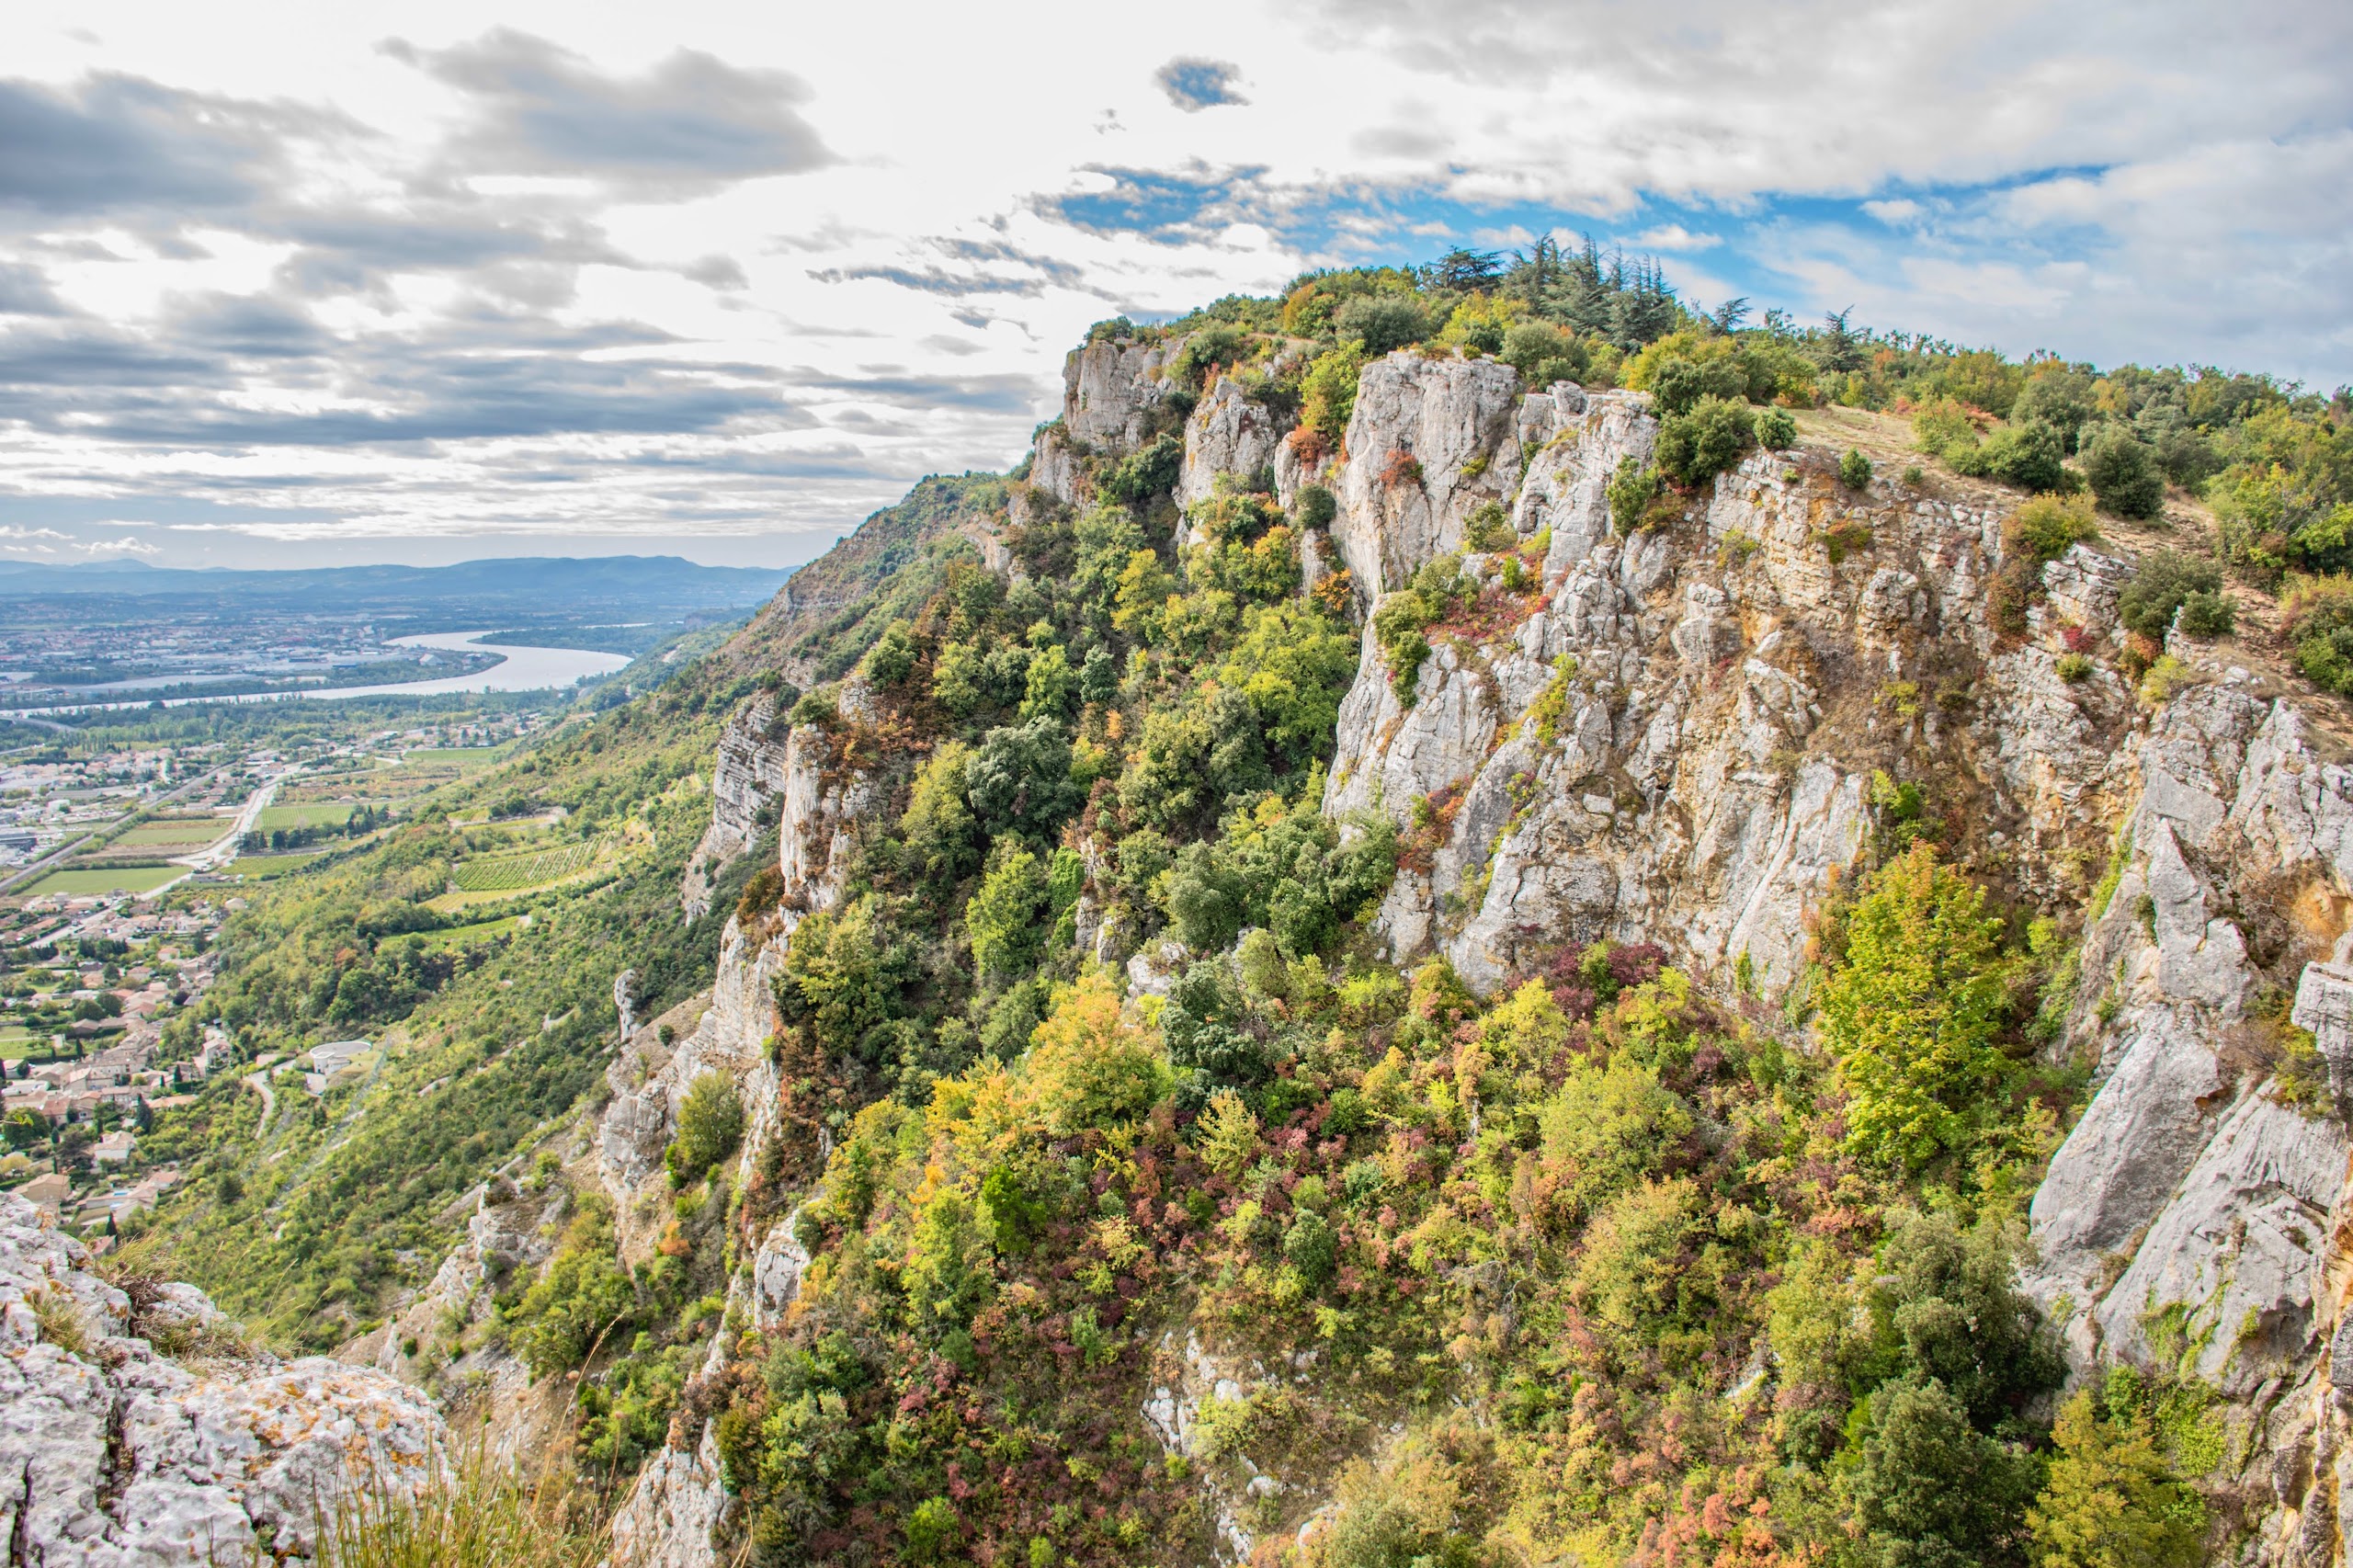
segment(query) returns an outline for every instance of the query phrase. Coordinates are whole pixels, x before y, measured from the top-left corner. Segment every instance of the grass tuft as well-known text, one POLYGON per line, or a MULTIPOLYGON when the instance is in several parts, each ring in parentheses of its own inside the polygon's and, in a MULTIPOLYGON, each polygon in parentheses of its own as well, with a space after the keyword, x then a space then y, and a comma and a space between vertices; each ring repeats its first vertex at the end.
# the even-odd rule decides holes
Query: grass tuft
POLYGON ((549 1473, 529 1481, 476 1448, 450 1460, 437 1476, 412 1489, 395 1485, 381 1470, 327 1506, 316 1568, 590 1568, 605 1557, 608 1531, 585 1494, 549 1473))

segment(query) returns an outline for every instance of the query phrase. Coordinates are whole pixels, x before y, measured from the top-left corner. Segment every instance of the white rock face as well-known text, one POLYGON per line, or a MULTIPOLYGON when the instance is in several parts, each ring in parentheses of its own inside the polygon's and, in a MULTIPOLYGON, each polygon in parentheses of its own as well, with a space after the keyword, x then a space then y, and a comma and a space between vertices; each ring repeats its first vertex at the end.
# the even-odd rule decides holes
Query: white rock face
POLYGON ((1209 498, 1216 477, 1222 473, 1246 478, 1274 464, 1278 446, 1286 432, 1265 407, 1245 397, 1242 387, 1233 378, 1220 378, 1206 392, 1188 420, 1185 431, 1186 452, 1176 494, 1180 507, 1209 498))
POLYGON ((728 1515, 733 1501, 724 1489, 714 1443, 707 1432, 693 1454, 665 1448, 649 1459, 612 1523, 612 1562, 620 1568, 710 1568, 720 1561, 711 1544, 712 1531, 728 1515))
POLYGON ((1425 562, 1463 546, 1465 521, 1482 504, 1506 500, 1518 483, 1521 466, 1515 415, 1518 405, 1518 380, 1510 367, 1491 359, 1427 358, 1403 349, 1366 367, 1345 437, 1347 459, 1340 472, 1331 539, 1362 590, 1372 595, 1399 586, 1425 562))
POLYGON ((709 912, 710 879, 751 847, 757 835, 756 818, 767 801, 784 791, 787 773, 785 745, 768 735, 775 720, 773 699, 763 692, 730 719, 719 744, 712 778, 713 810, 710 823, 689 862, 682 892, 682 903, 689 919, 709 912))
MULTIPOLYGON (((1524 400, 1516 427, 1539 449, 1514 506, 1525 529, 1551 528, 1542 594, 1508 634, 1479 644, 1440 638, 1419 673, 1414 707, 1404 708, 1369 634, 1343 710, 1324 806, 1335 816, 1374 805, 1408 826, 1417 795, 1437 805, 1438 840, 1400 873, 1375 922, 1394 957, 1441 950, 1473 988, 1491 993, 1541 949, 1600 938, 1656 941, 1700 975, 1726 983, 1744 953, 1757 987, 1773 995, 1803 971, 1806 914, 1865 845, 1871 754, 1902 723, 1939 725, 1933 712, 1908 721, 1868 711, 1824 729, 1836 688, 1902 679, 1941 641, 1980 656, 1992 650, 1977 603, 1999 520, 1971 506, 1859 497, 1775 454, 1757 454, 1718 481, 1705 510, 1710 549, 1695 549, 1688 531, 1613 535, 1605 488, 1620 460, 1647 456, 1656 429, 1641 397, 1563 387, 1524 400), (1844 523, 1857 543, 1833 563, 1823 529, 1844 523)), ((1953 736, 1996 768, 2016 751, 2003 782, 2023 805, 2050 817, 2052 848, 2097 834, 2130 701, 2121 691, 2070 686, 2050 675, 2055 710, 2012 702, 1984 737, 1953 736), (2014 710, 2035 713, 2018 743, 2014 710)), ((2022 690, 2052 666, 2038 650, 2008 684, 2022 690)))
MULTIPOLYGON (((2280 1379, 2309 1380, 2339 1314, 2329 1272, 2353 1145, 2342 1120, 2282 1104, 2278 1088, 2218 1052, 2240 1033, 2247 1000, 2261 981, 2237 911, 2300 886, 2344 909, 2353 894, 2335 851, 2353 822, 2344 772, 2311 755, 2293 710, 2227 682, 2187 691, 2165 708, 2134 756, 2143 790, 2127 820, 2131 854, 2103 917, 2086 938, 2075 1027, 2094 1030, 2105 1002, 2102 1085, 2058 1153, 2030 1210, 2039 1259, 2028 1286, 2063 1323, 2074 1353, 2151 1362, 2157 1325, 2167 1320, 2200 1375, 2244 1398, 2280 1379)), ((2295 1020, 2314 1031, 2336 1077, 2353 999, 2344 971, 2323 960, 2302 966, 2295 1020)))
POLYGON ((1644 394, 1622 392, 1587 393, 1570 383, 1560 383, 1545 393, 1532 394, 1523 403, 1518 424, 1520 440, 1538 446, 1513 508, 1514 524, 1522 538, 1531 538, 1550 528, 1552 538, 1545 566, 1546 582, 1556 583, 1575 562, 1583 560, 1611 532, 1606 488, 1625 458, 1647 463, 1654 449, 1656 428, 1644 394))
MULTIPOLYGON (((0 1533, 15 1562, 117 1568, 243 1561, 265 1534, 276 1550, 307 1555, 314 1549, 317 1499, 334 1497, 364 1475, 380 1475, 397 1487, 423 1475, 448 1441, 439 1416, 425 1397, 381 1372, 320 1358, 219 1362, 186 1368, 157 1356, 146 1340, 133 1336, 131 1299, 90 1272, 80 1244, 40 1226, 37 1211, 22 1199, 0 1192, 0 1533), (43 1337, 36 1301, 72 1304, 88 1348, 74 1352, 43 1337)), ((184 1324, 217 1317, 199 1291, 175 1286, 170 1309, 184 1324)))
MULTIPOLYGON (((1180 1351, 1171 1335, 1163 1337, 1157 1359, 1161 1378, 1140 1411, 1164 1451, 1195 1460, 1199 1456, 1199 1415, 1204 1400, 1239 1401, 1272 1382, 1265 1366, 1207 1351, 1197 1335, 1188 1332, 1180 1351)), ((1250 1562, 1256 1541, 1237 1517, 1237 1509, 1247 1499, 1279 1494, 1287 1489, 1279 1478, 1262 1471, 1247 1454, 1233 1455, 1231 1475, 1214 1468, 1203 1471, 1202 1483, 1213 1511, 1220 1560, 1238 1563, 1250 1562)), ((1310 1350, 1295 1371, 1301 1381, 1308 1381, 1316 1356, 1310 1350)))
POLYGON ((1067 357, 1065 363, 1063 425, 1070 437, 1091 447, 1118 451, 1131 450, 1142 445, 1154 414, 1173 389, 1162 373, 1184 345, 1181 338, 1164 343, 1143 344, 1110 339, 1094 340, 1067 357))
POLYGON ((1085 498, 1079 478, 1079 457, 1062 427, 1051 425, 1040 432, 1033 442, 1031 466, 1029 476, 1029 484, 1051 499, 1073 504, 1085 498))

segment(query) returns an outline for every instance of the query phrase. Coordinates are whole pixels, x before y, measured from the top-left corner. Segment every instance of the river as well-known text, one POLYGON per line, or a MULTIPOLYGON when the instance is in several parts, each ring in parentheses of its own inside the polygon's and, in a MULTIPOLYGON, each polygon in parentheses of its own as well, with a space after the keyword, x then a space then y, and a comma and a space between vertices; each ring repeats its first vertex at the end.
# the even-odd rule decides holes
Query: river
MULTIPOLYGON (((391 645, 447 651, 486 652, 501 654, 501 662, 473 674, 411 682, 335 687, 304 687, 230 697, 187 697, 162 699, 166 708, 208 702, 255 702, 289 699, 324 699, 392 695, 417 696, 474 691, 520 691, 568 687, 584 678, 608 675, 629 665, 629 655, 584 650, 519 646, 480 642, 490 631, 416 634, 393 640, 391 645)), ((85 703, 0 710, 0 717, 45 717, 152 707, 153 700, 85 703)))

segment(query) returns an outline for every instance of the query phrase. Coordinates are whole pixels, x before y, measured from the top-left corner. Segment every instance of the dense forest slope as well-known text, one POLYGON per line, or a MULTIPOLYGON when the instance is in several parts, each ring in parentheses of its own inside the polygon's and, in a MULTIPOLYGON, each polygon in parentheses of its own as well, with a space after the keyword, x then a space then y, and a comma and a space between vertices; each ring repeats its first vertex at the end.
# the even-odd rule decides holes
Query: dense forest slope
MULTIPOLYGON (((209 1183, 132 1251, 210 1283, 234 1307, 493 1417, 494 1432, 613 1490, 615 1561, 657 1562, 2335 1563, 2345 1427, 2331 1356, 2346 1277, 2344 1069, 2353 1056, 2353 775, 2340 765, 2353 458, 2346 409, 2244 376, 2087 368, 1684 309, 1650 276, 1541 249, 1505 275, 1461 255, 1426 271, 1322 274, 1157 328, 1106 322, 1069 358, 1063 407, 1012 475, 930 480, 804 573, 731 646, 652 697, 574 727, 519 765, 529 788, 639 824, 629 870, 460 974, 413 977, 389 1081, 322 1104, 311 1162, 264 1155, 236 1100, 207 1097, 209 1183)), ((325 1028, 360 954, 337 921, 387 932, 434 876, 428 830, 250 913, 240 1028, 268 1040, 325 1028)))

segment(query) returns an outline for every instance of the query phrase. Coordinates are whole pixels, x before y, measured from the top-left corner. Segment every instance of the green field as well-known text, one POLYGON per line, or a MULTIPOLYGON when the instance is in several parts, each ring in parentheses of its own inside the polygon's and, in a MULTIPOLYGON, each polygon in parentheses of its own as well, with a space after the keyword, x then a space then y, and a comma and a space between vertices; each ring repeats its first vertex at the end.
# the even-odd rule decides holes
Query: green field
POLYGON ((0 1060, 15 1061, 31 1055, 45 1040, 46 1037, 35 1035, 20 1027, 0 1027, 0 1060))
POLYGON ((230 818, 181 818, 154 821, 134 827, 114 840, 115 846, 171 847, 198 848, 217 839, 230 826, 230 818))
POLYGON ((364 804, 374 805, 380 812, 391 802, 377 801, 320 801, 268 806, 260 814, 255 829, 264 832, 308 827, 340 827, 364 804))
POLYGON ((268 880, 296 871, 320 858, 316 852, 280 855, 240 857, 222 868, 223 874, 263 880, 268 880))
POLYGON ((141 892, 151 891, 188 873, 182 867, 74 868, 52 872, 23 892, 28 898, 53 893, 78 895, 119 892, 141 892))
POLYGON ((595 859, 597 846, 593 843, 578 843, 544 850, 477 858, 460 863, 452 873, 459 890, 469 892, 519 892, 556 882, 588 869, 595 859))
POLYGON ((507 754, 507 747, 442 748, 420 748, 404 753, 400 760, 407 766, 473 768, 489 767, 507 754))

